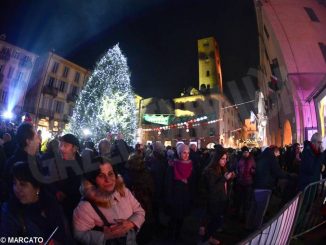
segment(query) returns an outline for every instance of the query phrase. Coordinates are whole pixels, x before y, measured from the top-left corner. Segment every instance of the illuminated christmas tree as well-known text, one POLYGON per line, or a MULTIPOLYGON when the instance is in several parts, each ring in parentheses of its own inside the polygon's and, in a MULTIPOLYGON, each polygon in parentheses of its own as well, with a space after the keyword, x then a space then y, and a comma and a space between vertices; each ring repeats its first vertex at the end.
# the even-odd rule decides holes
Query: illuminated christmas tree
POLYGON ((88 80, 76 103, 70 123, 66 131, 74 134, 81 139, 87 134, 94 142, 98 142, 100 139, 105 138, 107 131, 113 134, 122 133, 125 140, 129 145, 135 143, 136 133, 136 121, 137 123, 135 99, 130 83, 130 75, 125 56, 121 53, 120 46, 116 45, 111 49, 109 49, 105 55, 99 60, 92 74, 88 80))

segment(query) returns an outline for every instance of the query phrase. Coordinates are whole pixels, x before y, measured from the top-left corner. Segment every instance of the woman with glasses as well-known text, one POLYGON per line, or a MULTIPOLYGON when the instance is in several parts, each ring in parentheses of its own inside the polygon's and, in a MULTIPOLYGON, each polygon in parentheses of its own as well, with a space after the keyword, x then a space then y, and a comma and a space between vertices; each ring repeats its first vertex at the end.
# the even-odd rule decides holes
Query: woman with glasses
POLYGON ((73 214, 74 234, 76 239, 83 244, 136 244, 136 230, 140 229, 145 219, 145 212, 139 203, 131 193, 124 185, 122 179, 116 175, 109 160, 102 157, 97 157, 94 161, 100 165, 98 170, 85 175, 85 179, 82 183, 81 189, 83 198, 78 205, 73 214))

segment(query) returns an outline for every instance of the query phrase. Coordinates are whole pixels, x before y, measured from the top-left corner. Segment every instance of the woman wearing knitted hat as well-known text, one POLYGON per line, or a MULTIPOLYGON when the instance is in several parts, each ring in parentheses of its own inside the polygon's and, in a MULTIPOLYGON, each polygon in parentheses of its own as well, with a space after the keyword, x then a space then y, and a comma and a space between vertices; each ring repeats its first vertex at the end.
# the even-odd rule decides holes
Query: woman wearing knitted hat
POLYGON ((217 232, 222 230, 224 215, 227 207, 228 201, 229 183, 235 176, 235 172, 228 172, 226 165, 227 161, 227 151, 223 148, 216 148, 215 152, 212 159, 210 163, 204 171, 202 178, 202 192, 206 207, 206 216, 203 220, 202 224, 200 227, 199 234, 203 236, 204 240, 209 240, 210 244, 220 244, 220 242, 217 238, 217 232))
POLYGON ((178 159, 170 161, 170 165, 166 177, 168 181, 167 192, 167 196, 168 212, 171 218, 170 223, 170 227, 172 234, 173 239, 176 240, 179 238, 182 226, 184 219, 188 214, 190 209, 191 195, 191 188, 192 174, 193 168, 191 160, 189 160, 189 146, 184 144, 178 144, 177 149, 178 159))

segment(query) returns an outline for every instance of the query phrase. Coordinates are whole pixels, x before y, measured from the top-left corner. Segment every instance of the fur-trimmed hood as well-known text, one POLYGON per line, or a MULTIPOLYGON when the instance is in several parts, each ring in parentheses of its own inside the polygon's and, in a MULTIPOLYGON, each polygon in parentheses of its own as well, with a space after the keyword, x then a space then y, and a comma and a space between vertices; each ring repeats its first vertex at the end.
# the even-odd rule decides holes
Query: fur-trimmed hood
POLYGON ((123 182, 122 176, 118 176, 116 179, 115 190, 113 193, 109 193, 105 191, 101 190, 91 181, 86 179, 82 180, 80 191, 83 199, 95 204, 98 206, 103 207, 111 207, 112 203, 112 199, 113 200, 115 195, 125 196, 125 186, 123 182))

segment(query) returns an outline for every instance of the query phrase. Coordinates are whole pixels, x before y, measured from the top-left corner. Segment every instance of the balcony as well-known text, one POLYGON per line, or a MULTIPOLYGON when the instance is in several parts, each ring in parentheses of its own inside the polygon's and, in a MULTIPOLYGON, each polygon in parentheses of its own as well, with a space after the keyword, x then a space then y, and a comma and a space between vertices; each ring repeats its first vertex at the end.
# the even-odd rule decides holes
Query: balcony
POLYGON ((38 113, 40 118, 44 118, 46 117, 53 118, 54 114, 55 113, 51 110, 42 108, 39 108, 38 113))
POLYGON ((67 102, 71 102, 75 103, 78 97, 79 96, 75 93, 69 93, 67 96, 67 102))
POLYGON ((53 95, 51 96, 56 97, 58 94, 58 89, 54 87, 49 86, 45 86, 45 88, 44 86, 42 92, 46 94, 53 95))

